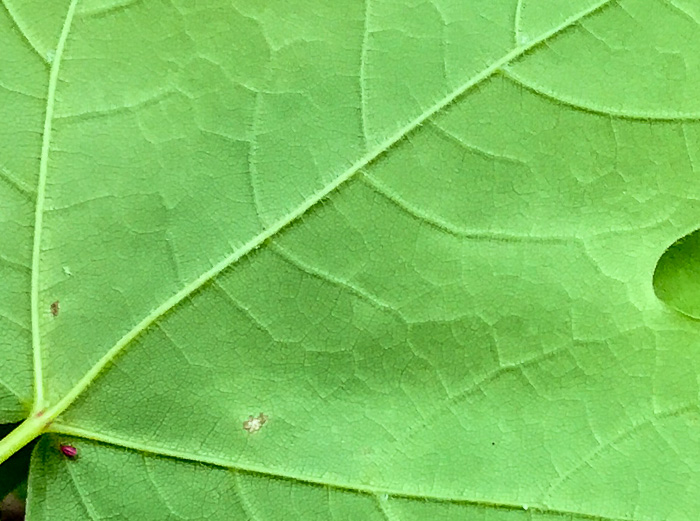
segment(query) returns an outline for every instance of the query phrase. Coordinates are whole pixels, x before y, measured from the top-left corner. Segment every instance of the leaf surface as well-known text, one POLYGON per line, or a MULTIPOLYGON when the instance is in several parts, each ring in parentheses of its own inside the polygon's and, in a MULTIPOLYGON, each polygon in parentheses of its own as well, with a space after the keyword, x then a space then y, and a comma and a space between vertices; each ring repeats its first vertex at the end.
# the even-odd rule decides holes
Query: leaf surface
POLYGON ((30 519, 455 519, 690 520, 700 508, 699 324, 660 293, 657 263, 668 246, 698 228, 700 189, 696 167, 700 133, 700 8, 689 0, 346 2, 226 2, 75 0, 45 3, 2 0, 0 39, 7 56, 0 68, 0 128, 6 145, 0 157, 2 213, 0 328, 0 422, 27 420, 47 431, 33 452, 28 503, 30 519), (249 419, 261 414, 268 419, 254 433, 249 419), (61 453, 61 444, 77 448, 74 460, 61 453))

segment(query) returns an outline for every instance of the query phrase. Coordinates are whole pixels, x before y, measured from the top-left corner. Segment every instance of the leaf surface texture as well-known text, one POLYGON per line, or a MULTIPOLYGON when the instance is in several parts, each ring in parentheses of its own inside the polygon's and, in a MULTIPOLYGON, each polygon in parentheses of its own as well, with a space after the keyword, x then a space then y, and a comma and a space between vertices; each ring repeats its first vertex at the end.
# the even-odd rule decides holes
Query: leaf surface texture
POLYGON ((5 143, 0 158, 0 280, 0 422, 18 422, 41 404, 62 410, 34 450, 29 493, 29 519, 319 519, 634 520, 691 520, 700 509, 699 325, 681 301, 697 307, 692 251, 669 263, 666 248, 699 227, 700 6, 692 0, 527 1, 220 1, 58 0, 46 3, 3 0, 0 12, 0 135, 5 143), (268 418, 256 433, 243 428, 245 421, 262 413, 268 418), (68 442, 79 451, 72 461, 58 449, 68 442))

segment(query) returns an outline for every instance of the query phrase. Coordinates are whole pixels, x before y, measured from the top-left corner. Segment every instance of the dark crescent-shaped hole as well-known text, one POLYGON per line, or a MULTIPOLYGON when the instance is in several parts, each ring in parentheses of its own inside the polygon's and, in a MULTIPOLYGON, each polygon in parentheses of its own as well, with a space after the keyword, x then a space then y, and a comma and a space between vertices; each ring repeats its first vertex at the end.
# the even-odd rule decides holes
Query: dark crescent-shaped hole
POLYGON ((653 281, 654 290, 658 298, 670 307, 690 317, 700 319, 700 228, 679 239, 668 248, 659 259, 654 272, 653 281))

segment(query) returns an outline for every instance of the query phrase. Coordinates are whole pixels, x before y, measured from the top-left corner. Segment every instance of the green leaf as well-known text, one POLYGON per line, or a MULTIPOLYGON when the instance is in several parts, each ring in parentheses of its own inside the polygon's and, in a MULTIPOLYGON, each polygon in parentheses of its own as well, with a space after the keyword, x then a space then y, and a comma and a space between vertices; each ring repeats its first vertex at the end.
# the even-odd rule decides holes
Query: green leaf
POLYGON ((657 264, 668 246, 700 226, 698 155, 700 140, 700 7, 693 0, 407 1, 56 0, 51 2, 2 0, 0 90, 0 237, 0 422, 27 420, 0 442, 0 461, 40 435, 31 460, 28 519, 300 519, 646 520, 687 521, 700 511, 699 324, 661 294, 657 264), (76 448, 73 459, 60 446, 76 448))

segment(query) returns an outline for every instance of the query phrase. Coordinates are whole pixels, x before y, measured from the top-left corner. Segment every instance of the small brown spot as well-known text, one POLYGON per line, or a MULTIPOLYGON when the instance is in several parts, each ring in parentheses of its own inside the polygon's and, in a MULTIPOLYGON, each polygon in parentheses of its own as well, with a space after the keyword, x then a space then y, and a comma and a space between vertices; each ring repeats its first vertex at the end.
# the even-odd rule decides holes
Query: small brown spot
POLYGON ((55 318, 59 313, 60 309, 59 305, 59 301, 54 301, 50 306, 51 313, 55 318))
POLYGON ((258 417, 249 416, 249 419, 243 423, 243 428, 250 433, 257 432, 267 421, 268 417, 261 412, 258 417))

